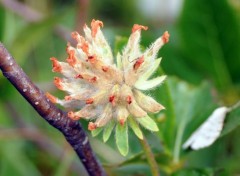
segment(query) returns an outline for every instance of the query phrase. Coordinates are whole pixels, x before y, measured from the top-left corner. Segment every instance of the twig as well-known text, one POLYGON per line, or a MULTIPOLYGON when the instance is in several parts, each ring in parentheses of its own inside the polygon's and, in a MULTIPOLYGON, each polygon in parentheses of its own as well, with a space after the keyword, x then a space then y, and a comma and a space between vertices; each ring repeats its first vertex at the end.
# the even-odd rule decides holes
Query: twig
POLYGON ((85 23, 87 20, 87 19, 89 8, 90 3, 89 0, 79 0, 77 1, 78 9, 77 7, 76 22, 76 30, 80 32, 81 35, 83 32, 83 27, 85 23))
POLYGON ((151 148, 148 143, 145 137, 144 136, 142 141, 141 139, 139 140, 143 148, 144 152, 146 155, 148 162, 149 163, 152 175, 153 176, 160 176, 160 175, 157 163, 154 157, 154 153, 153 155, 151 148))
POLYGON ((2 3, 2 5, 13 11, 17 14, 21 16, 25 19, 30 22, 36 22, 42 20, 44 18, 43 14, 40 13, 33 9, 29 7, 24 5, 23 3, 13 0, 1 0, 0 3, 2 3))
POLYGON ((102 167, 97 160, 90 146, 88 138, 78 121, 74 121, 67 117, 67 114, 59 109, 46 98, 44 93, 40 89, 34 85, 8 52, 1 42, 0 44, 0 69, 2 70, 3 74, 13 85, 20 93, 32 106, 39 114, 43 118, 51 125, 56 128, 62 133, 73 148, 82 162, 90 176, 97 176, 106 175, 102 167))

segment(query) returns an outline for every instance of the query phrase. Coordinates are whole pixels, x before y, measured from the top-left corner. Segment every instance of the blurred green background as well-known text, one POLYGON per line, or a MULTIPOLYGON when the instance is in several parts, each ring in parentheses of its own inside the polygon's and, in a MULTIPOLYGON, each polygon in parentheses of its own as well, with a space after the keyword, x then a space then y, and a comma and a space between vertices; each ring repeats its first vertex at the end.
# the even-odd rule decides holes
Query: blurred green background
MULTIPOLYGON (((120 36, 126 37, 130 35, 133 23, 149 26, 149 30, 142 32, 141 44, 146 48, 166 30, 171 34, 170 42, 162 48, 158 55, 163 59, 157 74, 163 72, 168 75, 167 81, 160 87, 149 92, 153 96, 166 107, 166 111, 154 116, 160 128, 160 132, 155 134, 145 131, 146 136, 156 156, 162 175, 189 176, 228 175, 240 175, 240 137, 240 110, 237 109, 228 115, 223 132, 220 139, 210 147, 199 151, 183 151, 181 145, 200 124, 207 118, 214 108, 221 105, 229 106, 237 102, 240 98, 240 0, 114 0, 103 0, 99 1, 83 0, 43 0, 39 1, 29 0, 0 0, 0 39, 29 77, 43 90, 62 96, 62 92, 56 90, 52 83, 54 75, 49 58, 54 56, 61 60, 66 60, 65 48, 67 41, 71 41, 70 33, 76 30, 82 33, 82 27, 85 23, 89 25, 92 19, 98 19, 104 22, 103 32, 108 40, 112 48, 119 45, 120 36)), ((73 175, 86 175, 81 163, 63 137, 57 130, 47 124, 19 94, 7 80, 0 74, 0 176, 16 175, 23 176, 52 175, 56 176, 73 175)), ((122 157, 117 150, 114 141, 114 134, 109 142, 103 143, 100 136, 96 138, 91 138, 91 143, 94 150, 110 175, 151 175, 139 142, 134 135, 130 133, 129 137, 130 152, 126 158, 122 157)), ((83 127, 87 129, 86 122, 82 121, 83 127)))

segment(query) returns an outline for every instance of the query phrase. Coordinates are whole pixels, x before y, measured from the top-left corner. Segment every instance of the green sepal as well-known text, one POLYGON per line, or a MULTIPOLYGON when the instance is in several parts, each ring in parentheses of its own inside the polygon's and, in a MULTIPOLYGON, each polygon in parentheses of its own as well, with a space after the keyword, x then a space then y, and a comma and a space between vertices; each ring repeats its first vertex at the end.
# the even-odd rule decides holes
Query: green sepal
POLYGON ((128 127, 127 123, 124 123, 124 125, 122 125, 119 123, 117 123, 115 133, 116 144, 119 151, 123 156, 126 156, 128 152, 129 148, 128 139, 128 127))
POLYGON ((134 117, 128 117, 128 121, 129 125, 130 126, 137 137, 142 140, 143 139, 143 135, 141 130, 139 126, 135 120, 135 119, 132 118, 134 117))
POLYGON ((159 131, 158 127, 155 121, 147 115, 147 116, 140 118, 136 118, 136 119, 142 126, 151 131, 159 131))
POLYGON ((114 120, 111 120, 104 129, 103 134, 103 141, 106 142, 107 142, 110 136, 115 125, 115 124, 114 120))
POLYGON ((96 129, 91 131, 92 136, 95 137, 104 129, 102 128, 98 128, 96 129))

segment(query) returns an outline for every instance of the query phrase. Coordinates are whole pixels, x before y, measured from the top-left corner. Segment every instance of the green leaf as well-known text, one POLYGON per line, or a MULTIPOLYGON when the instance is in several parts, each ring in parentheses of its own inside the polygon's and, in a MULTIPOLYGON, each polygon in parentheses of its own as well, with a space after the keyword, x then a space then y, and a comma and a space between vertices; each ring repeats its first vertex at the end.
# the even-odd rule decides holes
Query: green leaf
MULTIPOLYGON (((175 93, 171 91, 170 86, 169 80, 172 78, 168 77, 167 78, 164 82, 160 87, 157 87, 157 89, 154 93, 154 97, 156 97, 156 100, 160 103, 165 107, 166 107, 166 111, 164 111, 165 115, 165 119, 164 123, 158 123, 158 125, 161 130, 159 133, 160 135, 161 140, 163 140, 165 145, 168 150, 172 150, 172 149, 174 146, 175 131, 176 125, 176 118, 174 102, 173 97, 173 93, 175 93)), ((160 69, 158 69, 156 74, 158 75, 162 75, 164 74, 162 70, 160 69)))
POLYGON ((133 118, 134 117, 129 116, 131 117, 128 117, 128 121, 129 125, 132 129, 135 134, 139 139, 143 139, 143 135, 141 129, 140 130, 139 126, 133 118))
POLYGON ((100 134, 100 132, 104 129, 102 128, 98 128, 96 129, 91 131, 92 136, 95 137, 100 134))
POLYGON ((158 101, 166 107, 165 115, 166 119, 164 123, 159 123, 158 125, 161 130, 159 133, 159 137, 163 139, 165 145, 169 151, 173 151, 173 154, 175 162, 179 161, 182 150, 182 144, 203 121, 209 116, 212 111, 216 106, 210 93, 211 87, 206 83, 201 84, 197 87, 172 77, 168 77, 164 83, 159 89, 159 93, 156 96, 158 101))
POLYGON ((240 123, 240 108, 239 108, 237 109, 236 109, 232 111, 227 115, 226 119, 226 123, 224 125, 223 130, 220 137, 224 136, 231 132, 235 129, 239 127, 240 123))
POLYGON ((112 121, 110 121, 104 129, 103 136, 103 140, 104 142, 108 141, 109 138, 112 132, 115 125, 115 123, 113 119, 112 121))
POLYGON ((239 81, 240 55, 240 45, 235 44, 240 42, 240 31, 237 17, 227 0, 216 1, 212 0, 195 1, 189 0, 185 0, 184 3, 179 23, 180 34, 183 53, 185 53, 185 58, 191 66, 194 69, 203 75, 207 75, 211 77, 220 90, 223 90, 231 87, 232 80, 239 81))
POLYGON ((116 128, 115 134, 116 142, 117 147, 120 152, 123 156, 126 156, 128 152, 129 148, 128 139, 128 128, 127 123, 124 123, 124 125, 122 125, 119 123, 117 123, 116 128))
POLYGON ((183 169, 178 171, 171 175, 174 176, 214 176, 214 169, 203 169, 205 168, 200 169, 196 169, 192 168, 194 169, 183 169))
POLYGON ((142 118, 136 118, 136 119, 142 126, 151 131, 155 131, 153 132, 159 131, 158 127, 155 121, 147 115, 148 116, 146 116, 142 118))

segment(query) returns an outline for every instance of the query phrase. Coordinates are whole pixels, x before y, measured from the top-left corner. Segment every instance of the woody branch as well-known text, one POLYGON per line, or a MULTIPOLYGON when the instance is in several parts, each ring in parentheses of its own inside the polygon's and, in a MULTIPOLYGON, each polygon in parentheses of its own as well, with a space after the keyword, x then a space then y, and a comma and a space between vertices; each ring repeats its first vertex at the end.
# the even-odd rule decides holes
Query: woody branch
POLYGON ((59 109, 46 98, 44 93, 35 85, 32 82, 19 66, 17 64, 13 58, 9 53, 2 43, 0 43, 0 68, 3 74, 12 84, 19 92, 31 105, 38 113, 41 117, 47 121, 50 125, 58 129, 62 133, 73 148, 82 162, 90 176, 99 176, 106 175, 102 167, 96 158, 90 146, 88 138, 86 134, 81 126, 78 121, 74 121, 67 117, 66 113, 59 109))

